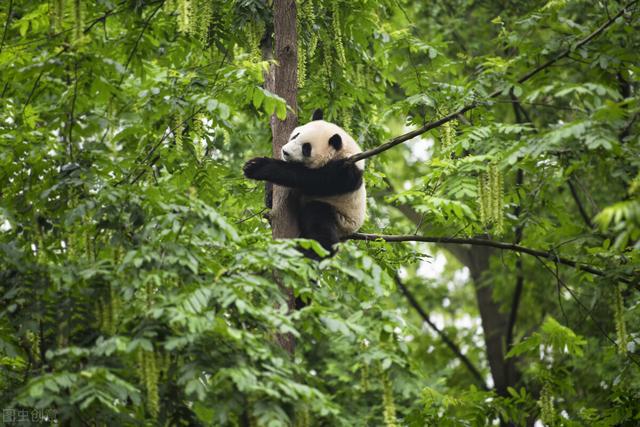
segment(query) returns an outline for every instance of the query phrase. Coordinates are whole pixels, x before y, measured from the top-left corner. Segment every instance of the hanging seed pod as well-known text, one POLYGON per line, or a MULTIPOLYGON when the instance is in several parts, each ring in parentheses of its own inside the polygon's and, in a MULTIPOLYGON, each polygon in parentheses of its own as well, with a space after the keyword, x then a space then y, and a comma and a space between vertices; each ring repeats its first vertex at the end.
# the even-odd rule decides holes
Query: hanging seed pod
POLYGON ((551 385, 549 381, 545 381, 545 382, 539 396, 538 405, 540 408, 540 417, 543 423, 547 425, 552 425, 554 422, 555 415, 553 403, 553 397, 552 392, 551 385))
POLYGON ((299 88, 303 88, 305 83, 306 77, 306 54, 303 43, 300 37, 298 40, 298 61, 297 80, 297 84, 299 88))
POLYGON ((189 34, 191 32, 190 7, 190 0, 178 0, 178 31, 185 34, 189 34))
POLYGON ((194 0, 194 6, 189 9, 191 25, 190 23, 190 33, 203 43, 208 41, 209 30, 213 17, 213 2, 210 0, 194 0))
POLYGON ((62 30, 64 18, 65 6, 64 0, 53 0, 50 4, 49 16, 50 22, 50 32, 54 33, 58 32, 62 30))
POLYGON ((618 353, 621 355, 626 356, 627 352, 627 346, 628 338, 624 316, 624 304, 621 289, 621 285, 616 285, 614 292, 614 317, 617 340, 618 353))
POLYGON ((74 0, 73 4, 74 20, 74 38, 77 42, 83 35, 84 26, 82 4, 82 0, 74 0))
POLYGON ((396 411, 394 399, 393 394, 392 384, 389 377, 388 372, 381 370, 381 377, 383 392, 383 417, 386 427, 398 427, 396 416, 396 411))
POLYGON ((334 39, 337 59, 341 69, 346 65, 346 57, 343 38, 342 31, 342 24, 340 18, 340 7, 339 0, 333 0, 331 4, 332 8, 332 22, 334 39))

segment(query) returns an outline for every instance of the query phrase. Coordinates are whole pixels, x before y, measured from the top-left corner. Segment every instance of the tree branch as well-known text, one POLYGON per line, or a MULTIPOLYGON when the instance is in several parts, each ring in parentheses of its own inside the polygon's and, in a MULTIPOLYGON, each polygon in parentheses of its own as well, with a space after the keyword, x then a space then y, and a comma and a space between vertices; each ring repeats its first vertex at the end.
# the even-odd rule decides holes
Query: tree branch
POLYGON ((568 185, 572 196, 585 223, 591 230, 593 226, 590 217, 587 213, 585 208, 580 200, 579 196, 575 187, 572 181, 571 176, 567 180, 568 185))
POLYGON ((133 47, 128 56, 127 60, 125 64, 123 73, 118 86, 122 84, 126 76, 125 72, 126 73, 135 53, 136 52, 142 37, 149 26, 151 21, 158 11, 162 8, 164 4, 164 0, 160 2, 160 3, 156 9, 154 9, 144 22, 143 27, 140 32, 135 42, 133 47))
MULTIPOLYGON (((592 321, 599 330, 604 337, 615 347, 617 344, 615 340, 610 337, 604 328, 595 318, 593 314, 593 310, 588 308, 577 296, 573 290, 561 279, 558 273, 547 266, 540 258, 536 257, 537 260, 542 264, 544 268, 548 271, 557 279, 558 283, 568 291, 570 295, 578 305, 592 321)), ((635 357, 628 353, 626 357, 639 367, 640 367, 640 363, 635 357)))
POLYGON ((13 10, 13 0, 10 0, 8 9, 7 16, 4 27, 2 38, 0 41, 0 53, 2 52, 6 38, 8 30, 9 23, 10 23, 13 10))
MULTIPOLYGON (((485 103, 478 100, 464 106, 458 110, 440 119, 425 125, 417 129, 392 139, 388 142, 372 149, 357 154, 347 159, 351 162, 356 162, 377 155, 398 145, 412 139, 456 118, 456 117, 485 103)), ((583 39, 571 47, 558 54, 544 63, 532 69, 517 79, 517 83, 523 83, 550 66, 556 62, 566 57, 572 52, 582 47, 590 42, 597 37, 616 21, 615 20, 627 12, 629 8, 640 0, 633 0, 626 4, 620 11, 583 39)), ((487 99, 494 98, 503 93, 504 88, 500 88, 490 94, 487 99)))
POLYGON ((396 273, 395 278, 396 285, 423 320, 441 339, 465 366, 475 378, 480 386, 485 390, 489 390, 480 372, 467 357, 463 354, 458 346, 440 329, 433 322, 428 315, 422 308, 414 296, 404 284, 399 276, 396 273))
MULTIPOLYGON (((519 256, 516 262, 516 281, 506 332, 506 351, 509 351, 513 342, 513 333, 516 321, 524 284, 523 267, 522 260, 519 256)), ((516 175, 516 190, 518 197, 518 203, 514 210, 514 215, 518 221, 522 212, 522 201, 520 197, 520 189, 524 182, 524 169, 518 168, 516 175)), ((523 108, 518 98, 511 92, 512 105, 517 123, 524 123, 525 119, 531 123, 531 119, 523 108)), ((514 243, 519 244, 522 239, 524 226, 524 222, 521 222, 516 226, 514 243)), ((504 373, 508 376, 508 370, 504 373)))
MULTIPOLYGON (((559 256, 551 251, 547 252, 522 246, 516 244, 477 238, 434 237, 411 235, 382 235, 362 233, 354 233, 344 239, 371 241, 380 240, 388 242, 410 242, 408 241, 435 243, 458 244, 463 244, 479 246, 491 247, 499 249, 512 251, 551 260, 560 264, 572 267, 578 270, 587 272, 591 274, 603 277, 608 276, 605 272, 592 266, 559 256)), ((640 286, 629 278, 619 277, 618 280, 624 283, 631 284, 640 290, 640 286)))

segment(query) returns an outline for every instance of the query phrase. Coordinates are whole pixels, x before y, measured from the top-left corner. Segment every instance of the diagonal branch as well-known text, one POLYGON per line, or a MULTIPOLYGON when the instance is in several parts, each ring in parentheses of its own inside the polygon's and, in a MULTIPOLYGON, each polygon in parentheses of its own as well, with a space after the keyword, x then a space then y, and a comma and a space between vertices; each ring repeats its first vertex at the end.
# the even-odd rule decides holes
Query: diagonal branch
POLYGON ((587 212, 579 197, 577 190, 574 185, 571 176, 567 180, 567 181, 571 194, 577 206, 581 216, 586 225, 591 229, 593 229, 593 224, 591 221, 590 216, 587 212))
POLYGON ((13 0, 10 0, 8 9, 7 16, 4 27, 2 38, 0 41, 0 53, 2 52, 6 38, 8 30, 9 24, 11 20, 13 9, 13 0))
MULTIPOLYGON (((613 346, 617 345, 616 341, 610 337, 604 328, 596 319, 593 314, 593 310, 588 308, 577 296, 574 290, 571 289, 560 277, 558 273, 547 266, 540 258, 536 257, 537 260, 542 264, 544 268, 548 271, 555 277, 559 284, 563 287, 568 291, 570 295, 578 305, 592 321, 602 334, 613 346)), ((626 357, 639 367, 640 367, 640 363, 635 357, 628 353, 626 357)))
POLYGON ((480 372, 467 357, 463 354, 458 346, 440 329, 433 322, 420 305, 413 294, 409 290, 396 273, 395 278, 396 285, 407 299, 412 307, 413 307, 427 325, 436 332, 436 333, 447 346, 460 360, 476 379, 479 384, 484 390, 489 390, 480 372))
MULTIPOLYGON (((516 281, 506 332, 506 348, 508 352, 513 344, 513 335, 524 284, 523 265, 521 257, 516 260, 516 281)), ((524 123, 524 119, 531 123, 531 119, 522 106, 518 98, 511 92, 512 105, 517 123, 524 123)), ((525 223, 522 221, 516 226, 514 243, 517 244, 521 243, 525 223)), ((518 168, 516 175, 516 186, 517 190, 521 189, 524 182, 524 169, 518 168)), ((519 222, 522 211, 522 202, 519 191, 517 191, 518 197, 518 203, 514 210, 514 215, 519 222)))
MULTIPOLYGON (((552 260, 560 264, 572 267, 578 270, 587 272, 594 275, 605 277, 607 274, 603 271, 592 266, 573 260, 558 256, 554 251, 543 251, 526 247, 516 244, 477 238, 436 237, 412 235, 384 235, 360 233, 355 233, 345 239, 370 241, 381 240, 388 242, 410 242, 408 241, 435 243, 461 244, 490 247, 504 250, 508 250, 529 255, 552 260)), ((625 277, 620 277, 616 279, 624 283, 631 284, 640 290, 640 286, 634 281, 625 277)))
MULTIPOLYGON (((386 143, 372 149, 357 154, 349 158, 349 162, 354 162, 368 158, 377 155, 398 145, 412 139, 456 118, 458 116, 483 104, 483 101, 475 101, 464 106, 458 110, 440 119, 427 124, 415 130, 399 136, 386 143)), ((631 7, 639 1, 637 0, 632 0, 625 5, 620 11, 587 36, 571 47, 558 54, 544 63, 532 69, 517 79, 517 83, 523 83, 550 66, 556 62, 566 57, 572 52, 584 46, 600 35, 631 7)), ((491 93, 486 99, 494 98, 503 93, 503 87, 491 93)))
POLYGON ((122 76, 118 85, 119 86, 122 84, 126 76, 126 72, 138 48, 140 42, 145 32, 151 23, 151 21, 159 10, 164 6, 164 0, 163 0, 150 14, 144 22, 143 26, 136 40, 132 49, 129 54, 122 73, 122 76))

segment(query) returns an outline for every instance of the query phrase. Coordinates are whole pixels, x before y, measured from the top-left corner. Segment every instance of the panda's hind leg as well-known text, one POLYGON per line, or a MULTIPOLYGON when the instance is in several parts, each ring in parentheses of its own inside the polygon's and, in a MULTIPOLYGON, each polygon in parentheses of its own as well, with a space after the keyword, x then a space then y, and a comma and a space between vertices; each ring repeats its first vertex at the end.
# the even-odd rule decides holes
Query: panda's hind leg
MULTIPOLYGON (((340 241, 337 225, 335 209, 330 205, 326 203, 318 201, 312 201, 303 204, 300 209, 299 215, 300 237, 308 239, 315 239, 325 249, 330 252, 331 256, 335 254, 334 245, 340 241)), ((318 255, 312 250, 304 250, 304 254, 309 257, 315 259, 319 259, 318 255)))

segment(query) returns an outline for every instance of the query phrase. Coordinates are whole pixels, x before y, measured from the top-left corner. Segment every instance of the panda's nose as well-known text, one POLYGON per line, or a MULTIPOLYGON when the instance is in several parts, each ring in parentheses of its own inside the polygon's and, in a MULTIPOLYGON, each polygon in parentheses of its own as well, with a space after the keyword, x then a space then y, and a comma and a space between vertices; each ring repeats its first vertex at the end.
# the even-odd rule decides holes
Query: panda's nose
POLYGON ((283 157, 287 158, 290 157, 290 153, 287 151, 283 149, 282 151, 283 157))

